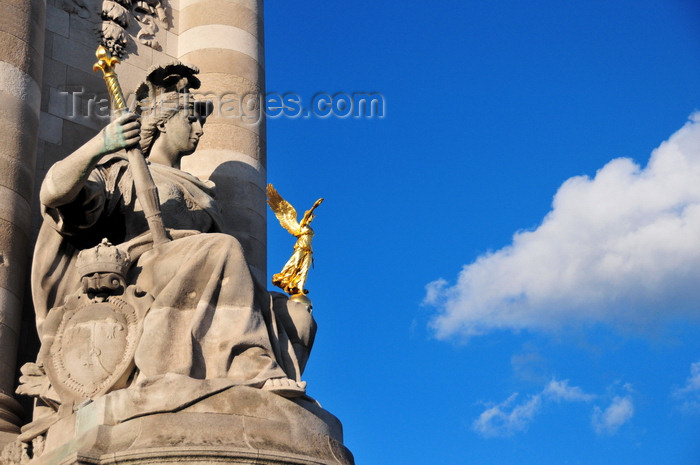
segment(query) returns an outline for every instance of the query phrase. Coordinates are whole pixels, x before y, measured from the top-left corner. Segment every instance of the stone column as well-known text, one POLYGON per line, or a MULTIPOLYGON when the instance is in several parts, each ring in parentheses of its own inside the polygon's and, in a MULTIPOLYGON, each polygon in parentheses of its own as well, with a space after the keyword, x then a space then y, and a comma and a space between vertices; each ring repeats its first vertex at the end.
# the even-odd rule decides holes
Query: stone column
POLYGON ((0 8, 0 355, 0 445, 12 440, 19 431, 21 409, 12 395, 16 383, 15 376, 18 341, 25 281, 30 262, 30 232, 31 203, 36 156, 41 94, 41 80, 44 46, 45 0, 1 0, 0 8))
POLYGON ((215 109, 205 125, 204 134, 195 156, 183 158, 183 169, 203 178, 211 178, 217 184, 217 197, 222 207, 228 233, 234 235, 242 244, 253 272, 262 282, 266 282, 266 207, 265 198, 266 168, 265 119, 259 107, 264 90, 263 0, 180 0, 179 23, 178 58, 182 61, 199 67, 202 84, 200 91, 214 101, 215 109))

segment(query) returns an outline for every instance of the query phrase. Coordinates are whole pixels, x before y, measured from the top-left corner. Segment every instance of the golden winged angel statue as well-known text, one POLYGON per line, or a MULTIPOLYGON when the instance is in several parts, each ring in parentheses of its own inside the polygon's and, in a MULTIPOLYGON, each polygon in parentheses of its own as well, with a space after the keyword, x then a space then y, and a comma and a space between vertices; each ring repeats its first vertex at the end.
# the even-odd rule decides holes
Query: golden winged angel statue
POLYGON ((272 184, 267 184, 267 199, 268 203, 281 225, 288 231, 297 238, 292 255, 279 273, 273 275, 272 283, 294 297, 300 298, 305 296, 308 292, 304 287, 309 270, 313 263, 311 243, 314 233, 310 225, 315 216, 313 211, 323 202, 323 198, 318 199, 311 208, 305 212, 300 222, 297 222, 297 212, 291 204, 281 197, 272 184))

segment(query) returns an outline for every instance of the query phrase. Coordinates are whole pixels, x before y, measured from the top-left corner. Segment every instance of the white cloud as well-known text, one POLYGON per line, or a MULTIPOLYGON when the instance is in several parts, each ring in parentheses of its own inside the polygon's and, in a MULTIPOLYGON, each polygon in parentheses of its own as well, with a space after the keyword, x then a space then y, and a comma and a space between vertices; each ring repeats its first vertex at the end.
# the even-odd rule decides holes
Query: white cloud
POLYGON ((554 379, 549 382, 549 383, 542 392, 554 400, 559 401, 566 401, 570 402, 575 401, 584 401, 586 402, 594 399, 595 395, 584 393, 581 388, 573 386, 574 387, 568 386, 568 380, 558 381, 554 379))
POLYGON ((699 411, 700 409, 700 362, 692 363, 690 369, 691 373, 684 386, 673 391, 672 396, 682 402, 681 409, 688 412, 699 411))
POLYGON ((631 396, 628 395, 624 396, 615 396, 609 406, 604 411, 599 407, 595 407, 592 417, 592 425, 597 434, 606 434, 611 435, 617 432, 618 429, 632 418, 634 414, 634 408, 631 396))
POLYGON ((516 232, 511 245, 479 257, 461 271, 454 286, 441 279, 427 285, 426 303, 437 306, 439 310, 432 323, 438 337, 480 335, 496 329, 537 329, 554 330, 571 324, 600 323, 643 326, 669 318, 697 317, 700 298, 700 197, 700 113, 653 152, 647 166, 642 168, 629 159, 615 159, 599 170, 593 179, 585 176, 573 177, 563 184, 554 197, 552 209, 535 230, 516 232))
POLYGON ((562 402, 589 401, 596 397, 583 392, 580 387, 570 386, 568 380, 559 381, 552 379, 540 393, 530 396, 520 404, 514 403, 519 393, 514 393, 501 403, 489 407, 472 423, 472 429, 485 437, 508 436, 526 430, 529 424, 533 421, 535 416, 541 411, 544 402, 551 401, 562 402))
POLYGON ((472 427, 477 432, 486 437, 503 436, 507 436, 517 432, 525 430, 534 417, 540 410, 542 402, 540 394, 529 397, 524 403, 512 406, 519 393, 515 393, 503 402, 487 409, 473 422, 472 427))

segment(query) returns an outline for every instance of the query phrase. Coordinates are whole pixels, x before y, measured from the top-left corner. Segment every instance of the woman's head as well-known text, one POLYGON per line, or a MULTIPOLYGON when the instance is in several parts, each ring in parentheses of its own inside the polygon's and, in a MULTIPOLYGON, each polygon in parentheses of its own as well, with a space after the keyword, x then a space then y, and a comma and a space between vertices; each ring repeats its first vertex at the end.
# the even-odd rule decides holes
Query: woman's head
POLYGON ((202 125, 203 121, 199 116, 195 114, 193 108, 183 108, 175 113, 171 113, 167 119, 157 122, 156 127, 158 137, 162 139, 162 144, 169 153, 178 157, 191 154, 196 148, 200 138, 203 134, 202 125))
POLYGON ((140 143, 144 155, 154 162, 179 168, 181 158, 194 152, 203 133, 202 127, 206 118, 206 113, 199 111, 198 105, 180 105, 161 112, 155 112, 142 118, 140 143))
POLYGON ((211 102, 196 100, 189 90, 199 88, 200 82, 196 76, 198 69, 178 62, 164 67, 155 67, 149 72, 146 82, 142 83, 137 90, 136 95, 138 106, 136 110, 141 116, 141 149, 145 156, 150 156, 154 146, 158 146, 159 150, 166 150, 169 158, 178 158, 193 152, 203 132, 201 127, 213 108, 211 102))

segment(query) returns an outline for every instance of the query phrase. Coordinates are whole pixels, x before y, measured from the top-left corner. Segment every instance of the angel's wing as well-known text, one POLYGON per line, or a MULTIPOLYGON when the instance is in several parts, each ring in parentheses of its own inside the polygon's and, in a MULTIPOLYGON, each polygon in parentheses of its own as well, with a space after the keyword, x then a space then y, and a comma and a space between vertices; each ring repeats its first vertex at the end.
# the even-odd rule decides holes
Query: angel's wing
POLYGON ((293 235, 298 236, 300 233, 300 226, 297 220, 297 212, 291 204, 281 197, 279 193, 275 189, 272 184, 267 184, 267 202, 282 226, 293 235))

